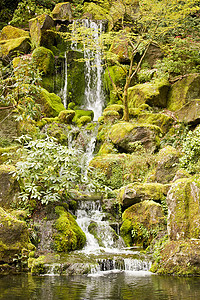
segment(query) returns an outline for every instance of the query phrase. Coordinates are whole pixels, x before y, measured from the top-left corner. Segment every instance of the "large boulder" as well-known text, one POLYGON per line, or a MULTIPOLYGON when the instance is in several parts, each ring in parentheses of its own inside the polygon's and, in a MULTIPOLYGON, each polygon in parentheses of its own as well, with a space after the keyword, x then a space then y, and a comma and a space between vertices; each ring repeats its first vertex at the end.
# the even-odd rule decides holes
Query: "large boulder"
MULTIPOLYGON (((164 113, 159 113, 147 112, 144 111, 140 112, 136 118, 136 119, 139 124, 143 124, 144 123, 159 126, 163 133, 167 133, 174 122, 174 119, 170 116, 164 113)), ((130 111, 131 113, 131 110, 130 111)))
POLYGON ((143 104, 147 104, 154 107, 158 107, 165 108, 167 105, 167 95, 169 90, 169 86, 170 86, 168 81, 164 79, 160 79, 162 80, 155 80, 155 82, 151 83, 152 82, 147 82, 143 84, 138 84, 128 89, 128 99, 129 107, 136 108, 134 107, 139 107, 143 104))
POLYGON ((34 63, 37 67, 39 71, 43 73, 45 75, 52 74, 54 71, 55 60, 54 55, 52 51, 44 47, 38 47, 33 51, 32 56, 32 58, 34 63))
POLYGON ((179 167, 178 165, 180 156, 180 154, 176 149, 171 146, 167 146, 159 151, 159 152, 156 159, 156 166, 152 173, 147 180, 164 184, 170 183, 173 180, 176 173, 179 167))
POLYGON ((200 195, 200 178, 190 177, 192 178, 185 178, 179 179, 173 183, 167 195, 168 215, 167 228, 168 226, 168 233, 170 240, 175 240, 196 239, 200 239, 200 195))
POLYGON ((176 112, 176 116, 177 116, 179 121, 185 123, 187 123, 191 125, 196 125, 200 123, 200 99, 194 99, 196 100, 192 100, 184 105, 181 109, 176 112))
POLYGON ((69 2, 65 2, 61 3, 57 3, 52 12, 53 19, 56 20, 64 21, 65 20, 69 20, 69 22, 72 18, 72 14, 71 7, 69 2))
POLYGON ((161 133, 161 131, 159 127, 154 125, 144 124, 139 125, 135 125, 131 123, 125 122, 120 122, 118 123, 113 125, 109 133, 109 137, 113 144, 118 148, 119 148, 120 152, 125 152, 131 153, 136 151, 137 149, 138 143, 143 146, 146 151, 149 152, 153 153, 159 145, 159 137, 161 133))
POLYGON ((15 178, 13 176, 13 172, 15 172, 15 167, 10 165, 0 165, 0 206, 5 208, 9 208, 12 207, 13 204, 16 204, 19 191, 19 185, 15 178))
POLYGON ((25 222, 23 221, 18 220, 10 214, 5 211, 0 207, 0 266, 7 263, 12 265, 14 263, 14 259, 21 257, 25 249, 29 250, 34 247, 31 243, 30 245, 29 238, 28 229, 25 222))
POLYGON ((18 53, 23 54, 21 53, 25 54, 28 53, 31 48, 30 45, 30 38, 26 36, 22 36, 22 37, 5 40, 1 40, 0 43, 0 59, 4 60, 5 62, 9 62, 12 57, 17 56, 18 53))
POLYGON ((40 46, 42 35, 43 34, 45 34, 45 31, 52 28, 54 26, 54 22, 52 18, 48 15, 46 14, 44 14, 30 20, 29 22, 29 26, 31 38, 32 44, 35 48, 36 47, 40 46))
POLYGON ((165 218, 162 206, 154 201, 144 201, 131 206, 125 210, 122 216, 123 223, 120 229, 120 233, 124 240, 127 246, 139 245, 145 247, 147 247, 152 240, 157 234, 161 230, 165 229, 165 218))
POLYGON ((140 202, 146 200, 153 200, 156 202, 162 202, 165 198, 167 191, 166 187, 164 185, 157 183, 139 183, 135 182, 121 188, 117 196, 117 199, 124 209, 132 205, 140 202))
POLYGON ((181 109, 184 105, 195 99, 200 99, 200 75, 198 74, 190 74, 173 84, 170 90, 168 97, 167 108, 172 111, 176 111, 181 109))
POLYGON ((159 274, 166 274, 183 276, 200 275, 200 240, 188 240, 186 241, 168 241, 164 246, 160 254, 159 261, 155 262, 150 270, 159 274))
MULTIPOLYGON (((105 184, 109 186, 113 189, 119 188, 126 184, 130 183, 130 182, 143 180, 144 176, 148 171, 150 165, 148 161, 145 156, 146 155, 141 156, 125 154, 107 154, 105 155, 97 156, 91 160, 89 166, 91 169, 91 176, 98 176, 98 181, 102 180, 102 184, 105 184)), ((152 163, 154 162, 149 162, 152 163)))
POLYGON ((55 210, 59 217, 56 221, 55 224, 55 229, 56 231, 53 236, 55 249, 59 252, 68 252, 72 250, 81 249, 85 244, 86 240, 86 236, 76 222, 75 218, 68 212, 62 207, 58 206, 55 209, 55 210))
POLYGON ((29 32, 12 26, 10 25, 8 25, 4 27, 0 33, 0 41, 4 40, 8 40, 13 39, 24 37, 29 37, 29 32))
POLYGON ((40 96, 35 101, 41 105, 41 110, 44 116, 51 117, 56 117, 61 111, 65 110, 65 109, 64 105, 63 105, 60 97, 53 93, 50 93, 46 90, 42 88, 41 91, 40 96))

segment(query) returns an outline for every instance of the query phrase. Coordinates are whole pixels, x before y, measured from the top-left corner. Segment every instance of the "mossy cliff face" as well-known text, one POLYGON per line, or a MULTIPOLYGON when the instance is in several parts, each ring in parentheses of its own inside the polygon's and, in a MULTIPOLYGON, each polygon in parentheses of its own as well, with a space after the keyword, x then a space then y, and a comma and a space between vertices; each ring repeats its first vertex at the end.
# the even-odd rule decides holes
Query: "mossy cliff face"
POLYGON ((127 152, 131 153, 135 151, 136 145, 138 142, 149 152, 154 152, 155 150, 159 145, 159 136, 161 133, 161 131, 159 127, 154 125, 145 124, 141 125, 136 125, 126 122, 119 122, 111 127, 111 129, 109 133, 109 137, 113 144, 127 152))
POLYGON ((159 231, 164 229, 165 225, 165 218, 163 210, 161 205, 150 200, 151 201, 144 201, 140 203, 133 205, 127 209, 125 211, 122 216, 123 223, 121 227, 120 232, 127 246, 139 245, 145 247, 147 247, 151 241, 157 234, 159 231))
POLYGON ((0 206, 6 208, 10 208, 12 204, 16 203, 17 199, 17 196, 19 192, 19 186, 17 182, 12 175, 13 172, 15 172, 15 167, 10 165, 0 165, 0 206))
POLYGON ((1 208, 0 209, 0 264, 5 263, 13 264, 13 259, 14 259, 16 255, 22 255, 23 248, 24 249, 30 250, 34 248, 34 246, 33 245, 29 243, 29 239, 28 230, 25 222, 24 221, 20 221, 18 220, 10 214, 6 212, 1 208))
POLYGON ((168 97, 167 108, 172 111, 176 111, 180 109, 186 104, 192 100, 196 99, 200 99, 200 75, 198 74, 190 74, 173 84, 170 90, 168 97))
POLYGON ((171 240, 182 240, 194 238, 195 239, 200 239, 200 208, 199 204, 200 182, 199 178, 191 177, 193 178, 183 178, 178 180, 174 182, 168 193, 166 201, 168 206, 168 235, 171 240))
POLYGON ((85 235, 81 229, 80 229, 75 220, 73 216, 62 207, 58 206, 57 206, 55 210, 59 217, 55 223, 55 228, 58 232, 54 234, 54 246, 56 251, 61 252, 68 252, 72 250, 81 249, 85 245, 86 239, 85 235))

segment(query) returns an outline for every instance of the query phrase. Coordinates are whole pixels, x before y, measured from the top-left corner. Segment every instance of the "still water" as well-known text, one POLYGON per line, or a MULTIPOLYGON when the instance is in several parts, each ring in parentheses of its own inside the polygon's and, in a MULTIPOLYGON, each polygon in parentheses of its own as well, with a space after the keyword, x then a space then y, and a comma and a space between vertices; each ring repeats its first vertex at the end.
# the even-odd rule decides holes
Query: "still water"
POLYGON ((0 300, 13 300, 17 299, 24 300, 76 300, 84 300, 88 299, 95 300, 168 300, 178 300, 176 299, 187 300, 189 299, 196 300, 200 299, 200 278, 196 277, 190 278, 182 278, 170 276, 164 276, 152 275, 148 272, 132 272, 130 273, 127 272, 123 273, 111 273, 96 277, 78 276, 72 276, 68 277, 64 276, 36 276, 26 275, 4 276, 0 277, 0 300))

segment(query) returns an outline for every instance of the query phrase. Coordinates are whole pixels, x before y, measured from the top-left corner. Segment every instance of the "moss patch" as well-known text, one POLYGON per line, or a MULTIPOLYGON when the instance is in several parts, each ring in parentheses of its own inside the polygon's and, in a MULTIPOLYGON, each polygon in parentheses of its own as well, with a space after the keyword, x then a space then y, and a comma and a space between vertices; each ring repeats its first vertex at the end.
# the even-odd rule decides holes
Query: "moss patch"
POLYGON ((80 249, 85 245, 86 239, 85 235, 81 229, 80 229, 72 215, 63 208, 64 207, 57 206, 55 210, 56 210, 56 212, 59 216, 55 224, 55 228, 58 232, 54 234, 54 246, 56 251, 61 252, 68 252, 73 250, 80 249))

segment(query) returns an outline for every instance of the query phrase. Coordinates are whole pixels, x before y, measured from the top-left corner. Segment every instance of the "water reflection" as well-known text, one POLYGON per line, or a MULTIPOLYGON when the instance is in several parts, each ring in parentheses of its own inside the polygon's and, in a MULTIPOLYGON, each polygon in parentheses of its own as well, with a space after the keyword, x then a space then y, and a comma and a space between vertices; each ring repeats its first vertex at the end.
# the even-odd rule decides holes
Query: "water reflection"
POLYGON ((72 276, 68 277, 64 276, 46 276, 40 277, 28 275, 4 276, 0 278, 0 300, 16 299, 25 300, 55 300, 85 300, 89 299, 94 300, 163 300, 169 300, 178 299, 182 300, 195 299, 200 299, 200 278, 185 278, 150 275, 144 272, 131 273, 125 272, 127 273, 111 273, 100 277, 72 276))

